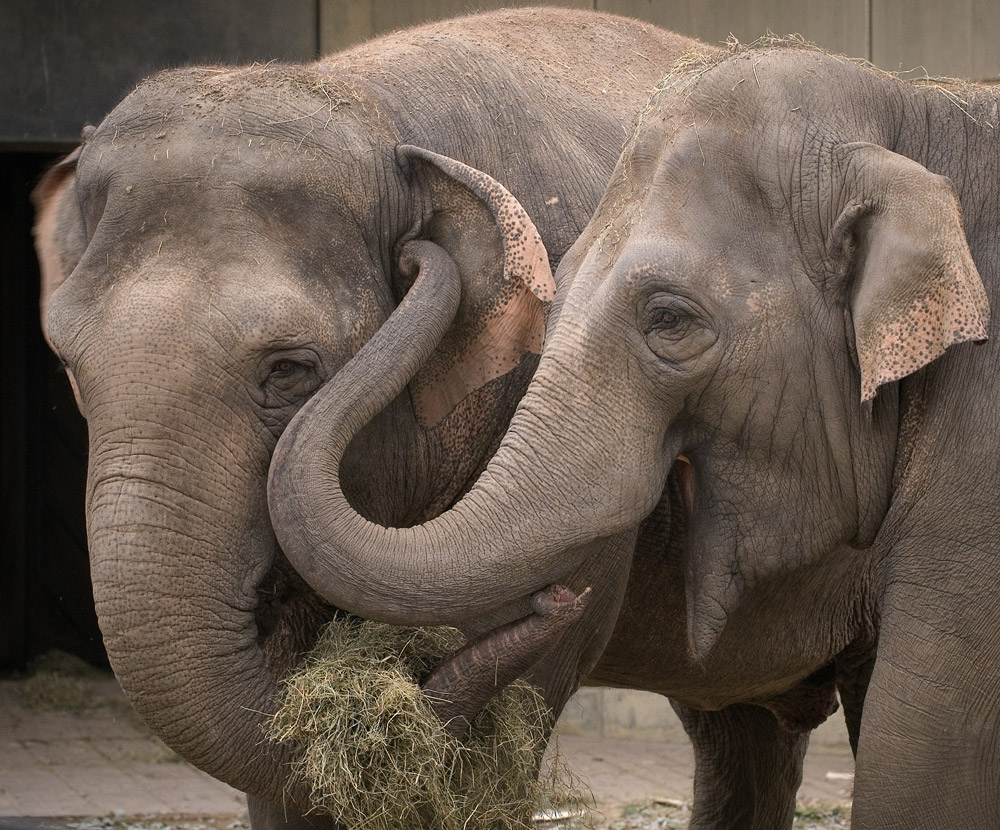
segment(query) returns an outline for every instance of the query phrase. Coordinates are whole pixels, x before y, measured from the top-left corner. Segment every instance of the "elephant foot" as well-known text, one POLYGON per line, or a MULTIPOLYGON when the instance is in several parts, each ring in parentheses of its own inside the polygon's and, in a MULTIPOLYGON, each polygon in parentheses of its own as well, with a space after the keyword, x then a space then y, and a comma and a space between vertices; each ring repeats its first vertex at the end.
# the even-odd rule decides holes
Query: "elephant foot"
POLYGON ((778 696, 762 701, 757 704, 772 712, 782 728, 792 733, 801 733, 813 730, 839 709, 836 686, 834 666, 830 665, 809 676, 797 686, 778 696))
POLYGON ((435 711, 453 737, 462 737, 467 734, 475 717, 497 693, 526 672, 551 650, 565 631, 582 615, 590 596, 589 587, 578 595, 561 586, 550 586, 532 596, 533 613, 484 634, 466 644, 437 668, 421 686, 435 711))

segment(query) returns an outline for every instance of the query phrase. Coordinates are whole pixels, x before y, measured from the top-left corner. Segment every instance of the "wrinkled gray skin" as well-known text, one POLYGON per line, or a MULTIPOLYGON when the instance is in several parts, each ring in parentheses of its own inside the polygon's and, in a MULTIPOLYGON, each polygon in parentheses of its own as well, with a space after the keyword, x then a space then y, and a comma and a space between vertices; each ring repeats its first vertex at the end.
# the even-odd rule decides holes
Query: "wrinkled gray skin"
MULTIPOLYGON (((819 51, 774 45, 739 52, 716 64, 678 69, 646 109, 591 223, 560 265, 559 283, 570 287, 553 313, 539 368, 495 457, 475 487, 455 507, 421 528, 366 531, 363 550, 350 535, 306 551, 311 536, 301 508, 337 509, 335 485, 320 494, 303 475, 272 473, 272 501, 290 500, 273 522, 289 557, 319 592, 368 617, 430 621, 461 620, 564 577, 605 538, 646 517, 644 532, 665 522, 676 539, 658 562, 641 545, 619 625, 592 675, 624 683, 636 658, 663 679, 659 688, 690 707, 722 711, 688 730, 716 730, 725 718, 765 714, 759 702, 787 721, 817 716, 832 677, 839 687, 857 760, 853 820, 855 829, 1000 827, 1000 583, 997 579, 1000 457, 999 359, 988 307, 1000 290, 998 93, 985 88, 912 85, 819 51), (471 574, 502 572, 505 579, 473 605, 471 574), (657 648, 635 652, 636 631, 659 630, 657 648), (670 513, 662 497, 667 480, 677 493, 670 513), (419 586, 426 580, 442 586, 431 602, 419 586), (537 506, 530 516, 508 517, 519 503, 537 506), (354 584, 331 580, 332 572, 357 576, 354 584)), ((279 444, 275 458, 292 464, 301 456, 279 444)), ((337 526, 359 532, 342 514, 337 526)))
MULTIPOLYGON (((275 706, 276 680, 293 668, 335 609, 304 586, 277 546, 266 506, 265 479, 275 442, 299 407, 377 331, 420 272, 448 265, 461 281, 461 306, 433 354, 422 355, 408 392, 391 401, 348 449, 341 472, 353 506, 381 524, 411 525, 436 515, 472 484, 499 442, 536 362, 521 355, 540 348, 545 304, 553 290, 548 264, 510 200, 477 170, 503 182, 532 215, 554 265, 570 247, 596 206, 636 111, 667 66, 693 42, 633 21, 575 11, 512 11, 440 24, 380 39, 310 66, 187 69, 163 73, 139 85, 38 188, 36 234, 43 271, 43 322, 48 340, 66 363, 90 429, 88 529, 97 610, 113 667, 131 703, 167 744, 206 771, 248 793, 254 827, 298 824, 308 796, 288 775, 289 749, 263 741, 260 724, 275 706), (399 262, 410 239, 435 243, 404 268, 399 262)), ((591 667, 609 636, 625 588, 636 529, 632 525, 563 572, 570 592, 595 586, 581 620, 539 646, 551 655, 534 674, 555 713, 591 667)), ((530 590, 463 617, 469 635, 483 635, 530 613, 530 590)), ((794 758, 791 775, 769 788, 752 768, 713 776, 746 775, 760 803, 788 804, 797 779, 794 758)), ((785 758, 785 735, 771 720, 761 729, 729 728, 731 746, 772 745, 785 758)), ((654 683, 638 659, 627 682, 643 687, 654 683)), ((696 738, 712 719, 692 714, 696 738)), ((499 584, 495 574, 479 573, 479 588, 499 584)))

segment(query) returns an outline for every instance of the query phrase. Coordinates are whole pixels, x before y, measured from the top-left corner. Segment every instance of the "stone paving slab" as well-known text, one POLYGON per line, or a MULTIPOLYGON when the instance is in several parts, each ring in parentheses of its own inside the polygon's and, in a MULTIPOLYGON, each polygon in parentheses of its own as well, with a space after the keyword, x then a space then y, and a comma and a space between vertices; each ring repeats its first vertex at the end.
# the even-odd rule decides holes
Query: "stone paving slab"
POLYGON ((0 830, 66 830, 66 823, 52 819, 23 817, 10 817, 0 816, 0 830))
MULTIPOLYGON (((638 741, 633 739, 597 739, 587 736, 566 735, 559 738, 559 748, 569 768, 589 786, 597 803, 619 803, 638 802, 653 797, 690 800, 693 790, 693 752, 690 745, 673 742, 638 741)), ((810 751, 805 760, 803 781, 798 794, 800 800, 847 803, 850 799, 851 776, 854 770, 853 758, 849 752, 810 751)))
MULTIPOLYGON (((111 678, 89 682, 89 695, 82 706, 69 710, 36 708, 26 682, 0 680, 0 818, 0 830, 14 830, 13 817, 79 817, 119 815, 242 815, 245 811, 245 796, 181 760, 150 733, 129 707, 116 683, 111 678)), ((37 822, 30 827, 45 830, 37 822)))

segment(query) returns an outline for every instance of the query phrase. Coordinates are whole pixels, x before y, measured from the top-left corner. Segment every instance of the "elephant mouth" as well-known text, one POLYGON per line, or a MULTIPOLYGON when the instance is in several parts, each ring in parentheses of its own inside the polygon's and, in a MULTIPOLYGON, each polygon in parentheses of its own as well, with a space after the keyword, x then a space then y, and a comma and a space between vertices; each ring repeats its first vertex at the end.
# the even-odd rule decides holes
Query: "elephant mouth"
MULTIPOLYGON (((287 622, 293 607, 305 601, 323 603, 291 567, 284 556, 278 555, 274 564, 257 586, 254 614, 258 632, 258 641, 262 643, 273 637, 287 622)), ((332 609, 328 605, 327 612, 328 616, 332 609)))
POLYGON ((265 576, 257 588, 256 606, 254 610, 255 620, 258 632, 258 639, 262 641, 272 635, 279 625, 282 615, 284 603, 289 596, 288 579, 284 569, 274 566, 265 576))
POLYGON ((299 668, 308 652, 315 646, 323 627, 333 619, 346 617, 347 613, 328 603, 315 593, 291 566, 280 552, 273 565, 257 586, 254 619, 257 630, 257 643, 264 653, 268 668, 275 680, 281 680, 299 668))
MULTIPOLYGON (((427 678, 421 679, 421 687, 436 714, 451 735, 461 738, 468 733, 475 718, 496 694, 537 665, 556 645, 561 637, 582 615, 590 600, 592 590, 588 588, 578 594, 565 587, 551 585, 531 597, 531 613, 480 634, 443 659, 427 678)), ((291 644, 291 664, 270 666, 278 678, 297 669, 304 655, 314 646, 323 625, 333 619, 356 618, 351 614, 324 602, 291 567, 281 555, 258 587, 255 614, 258 630, 258 638, 265 650, 285 654, 291 644), (312 618, 303 639, 296 643, 285 643, 294 622, 300 622, 306 617, 312 618)))
MULTIPOLYGON (((839 708, 833 664, 818 670, 783 693, 764 699, 750 701, 772 712, 780 727, 791 733, 807 733, 820 725, 839 708)), ((690 458, 680 453, 670 471, 676 486, 674 504, 679 505, 681 516, 671 516, 676 537, 687 550, 688 535, 695 508, 695 472, 690 458)))

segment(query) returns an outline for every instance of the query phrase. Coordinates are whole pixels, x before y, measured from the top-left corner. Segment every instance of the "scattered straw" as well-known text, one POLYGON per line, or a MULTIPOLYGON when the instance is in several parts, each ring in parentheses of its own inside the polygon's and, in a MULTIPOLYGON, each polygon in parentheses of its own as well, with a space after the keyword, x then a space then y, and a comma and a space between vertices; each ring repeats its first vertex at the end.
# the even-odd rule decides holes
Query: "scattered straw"
POLYGON ((539 778, 538 770, 552 718, 538 690, 521 680, 501 692, 475 720, 471 736, 461 742, 447 734, 418 685, 443 658, 462 644, 462 635, 453 629, 405 629, 378 623, 336 620, 327 627, 302 669, 285 681, 280 709, 266 727, 269 738, 293 744, 301 753, 296 772, 311 786, 314 811, 329 814, 351 830, 393 830, 401 828, 433 828, 437 830, 465 830, 530 827, 532 811, 539 802, 553 803, 558 782, 550 774, 539 778))

